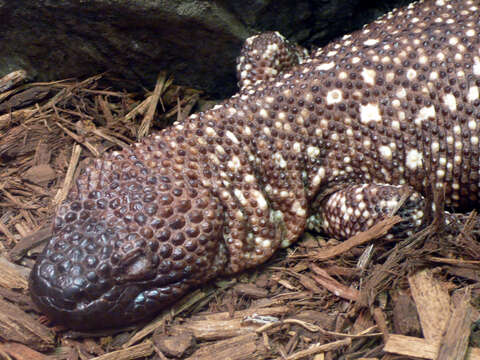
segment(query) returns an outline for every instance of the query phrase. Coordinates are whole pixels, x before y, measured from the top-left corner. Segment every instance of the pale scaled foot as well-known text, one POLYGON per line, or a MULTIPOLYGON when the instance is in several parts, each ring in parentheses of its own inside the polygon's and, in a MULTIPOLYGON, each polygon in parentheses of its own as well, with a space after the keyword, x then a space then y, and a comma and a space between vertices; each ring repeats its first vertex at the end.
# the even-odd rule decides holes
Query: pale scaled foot
POLYGON ((350 185, 333 193, 322 200, 317 208, 312 209, 312 214, 308 220, 307 225, 309 229, 319 231, 338 239, 345 239, 370 228, 376 223, 389 216, 396 215, 401 217, 402 221, 394 226, 390 231, 386 238, 411 236, 425 225, 422 220, 424 216, 425 200, 419 193, 414 191, 409 186, 381 184, 360 184, 356 185, 350 185))

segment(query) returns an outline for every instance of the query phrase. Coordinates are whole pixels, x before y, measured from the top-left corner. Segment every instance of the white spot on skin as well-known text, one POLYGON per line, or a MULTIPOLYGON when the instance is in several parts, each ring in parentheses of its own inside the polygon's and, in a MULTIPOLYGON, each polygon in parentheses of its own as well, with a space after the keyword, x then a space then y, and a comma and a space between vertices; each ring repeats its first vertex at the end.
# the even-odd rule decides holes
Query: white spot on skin
POLYGON ((241 163, 238 157, 234 155, 230 161, 228 161, 227 165, 231 171, 236 171, 241 168, 241 163))
POLYGON ((212 137, 216 135, 216 133, 214 129, 210 127, 206 127, 205 130, 205 132, 207 136, 211 136, 212 137))
POLYGON ((407 70, 406 76, 408 80, 412 81, 416 78, 417 74, 417 73, 413 68, 412 70, 411 68, 407 70))
POLYGON ((360 114, 361 122, 365 124, 367 124, 371 121, 373 121, 380 122, 382 119, 379 108, 377 104, 373 104, 369 103, 366 105, 361 105, 360 108, 360 114))
POLYGON ((234 190, 234 194, 235 196, 238 200, 242 206, 247 206, 247 201, 242 192, 237 188, 235 189, 234 190))
POLYGON ((306 215, 306 211, 305 209, 301 207, 300 202, 297 200, 293 203, 292 208, 292 209, 297 216, 302 217, 306 215))
POLYGON ((376 74, 375 70, 364 68, 362 71, 361 75, 363 78, 364 82, 372 86, 375 84, 375 80, 376 74))
POLYGON ((366 46, 371 46, 375 45, 380 41, 377 39, 369 39, 363 42, 365 43, 362 43, 366 46))
POLYGON ((275 164, 281 168, 285 168, 287 165, 286 161, 285 160, 281 154, 281 153, 276 152, 273 156, 273 158, 275 162, 275 164))
POLYGON ((268 113, 265 109, 261 109, 259 113, 261 117, 262 116, 263 118, 267 118, 268 117, 268 113))
POLYGON ((413 171, 423 166, 422 165, 423 155, 416 150, 417 149, 413 149, 408 151, 406 161, 406 165, 409 169, 413 171))
POLYGON ((470 102, 472 102, 478 99, 479 97, 479 90, 477 86, 471 86, 468 92, 467 99, 470 102))
POLYGON ((293 145, 293 150, 298 153, 301 151, 301 147, 300 143, 296 142, 293 145))
POLYGON ((385 146, 380 146, 379 151, 382 157, 386 160, 390 161, 392 158, 392 152, 390 148, 391 147, 385 146))
POLYGON ((449 109, 451 112, 456 111, 457 107, 457 104, 455 96, 452 94, 446 94, 443 99, 443 100, 445 104, 449 109))
POLYGON ((321 183, 325 176, 326 172, 324 167, 320 167, 317 173, 314 177, 312 181, 312 184, 314 187, 319 185, 321 183))
POLYGON ((239 144, 239 141, 235 135, 230 131, 226 131, 225 135, 235 144, 239 144))
POLYGON ((245 181, 248 183, 250 183, 250 184, 255 182, 255 177, 253 175, 249 174, 248 173, 245 177, 245 181))
POLYGON ((451 37, 449 40, 449 44, 453 46, 457 45, 458 43, 458 38, 456 37, 451 37))
POLYGON ((415 124, 418 126, 421 126, 422 122, 427 119, 430 118, 434 118, 436 114, 435 109, 433 105, 429 106, 431 107, 425 107, 421 108, 415 120, 415 124))
POLYGON ((252 190, 251 193, 254 199, 257 203, 260 208, 260 209, 265 210, 267 209, 268 205, 262 193, 257 190, 252 190))
POLYGON ((321 150, 317 147, 309 146, 307 149, 307 155, 311 158, 315 158, 319 155, 320 151, 321 150))
POLYGON ((325 63, 321 64, 318 66, 316 68, 317 71, 322 71, 320 70, 326 71, 332 69, 335 65, 335 63, 333 62, 328 62, 330 63, 325 63))
POLYGON ((474 121, 473 119, 469 121, 468 124, 468 128, 473 131, 474 130, 477 128, 477 124, 475 120, 474 121))
POLYGON ((341 102, 343 98, 343 94, 341 90, 337 89, 333 89, 335 90, 332 90, 327 93, 327 97, 326 99, 327 105, 330 105, 341 102))
POLYGON ((480 74, 480 58, 478 57, 474 57, 473 74, 479 76, 480 74))
POLYGON ((404 89, 403 87, 399 89, 396 94, 397 96, 397 97, 401 98, 405 98, 406 96, 406 92, 405 87, 404 89))

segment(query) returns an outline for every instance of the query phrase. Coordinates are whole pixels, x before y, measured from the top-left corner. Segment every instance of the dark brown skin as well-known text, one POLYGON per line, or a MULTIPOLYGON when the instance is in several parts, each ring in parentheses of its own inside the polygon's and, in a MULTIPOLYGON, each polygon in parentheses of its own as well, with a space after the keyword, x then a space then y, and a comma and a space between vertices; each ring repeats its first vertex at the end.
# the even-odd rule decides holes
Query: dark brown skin
POLYGON ((362 30, 318 50, 310 59, 302 59, 302 51, 281 43, 272 33, 248 40, 240 56, 238 69, 244 89, 223 104, 207 112, 195 115, 127 149, 107 155, 80 175, 66 202, 58 209, 53 236, 33 269, 30 282, 32 298, 49 317, 70 327, 88 329, 120 326, 151 317, 190 289, 220 275, 236 273, 264 262, 279 248, 292 244, 308 226, 318 227, 330 235, 344 238, 366 229, 395 208, 404 192, 413 192, 400 212, 406 221, 397 230, 406 234, 420 224, 423 216, 423 196, 431 186, 444 192, 446 205, 469 207, 477 205, 479 196, 480 60, 478 3, 466 0, 439 1, 418 4, 385 17, 362 30), (319 203, 314 201, 317 195, 340 189, 319 203), (297 61, 302 63, 287 72, 275 75, 297 61), (293 56, 285 55, 285 48, 296 50, 293 56), (280 52, 278 64, 271 57, 280 52))

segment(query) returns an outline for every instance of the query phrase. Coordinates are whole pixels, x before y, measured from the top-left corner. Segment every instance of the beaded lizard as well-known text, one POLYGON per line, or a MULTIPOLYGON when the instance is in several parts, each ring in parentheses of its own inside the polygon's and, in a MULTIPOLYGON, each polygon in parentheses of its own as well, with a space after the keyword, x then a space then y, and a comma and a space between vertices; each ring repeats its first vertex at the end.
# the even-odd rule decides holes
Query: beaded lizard
POLYGON ((480 59, 478 2, 469 0, 426 0, 392 12, 360 30, 344 37, 307 56, 303 50, 286 42, 278 33, 268 33, 247 39, 238 61, 240 92, 211 110, 193 115, 131 147, 105 155, 79 176, 65 203, 60 206, 54 224, 54 234, 32 271, 30 286, 33 299, 47 315, 72 327, 81 328, 111 327, 131 323, 150 316, 192 288, 220 275, 233 274, 267 261, 278 248, 291 245, 309 225, 338 238, 345 238, 368 228, 395 208, 406 192, 408 198, 398 211, 405 220, 392 232, 402 237, 422 225, 424 198, 430 186, 444 193, 445 205, 453 207, 471 207, 479 202, 480 59), (318 201, 318 193, 331 193, 318 201))

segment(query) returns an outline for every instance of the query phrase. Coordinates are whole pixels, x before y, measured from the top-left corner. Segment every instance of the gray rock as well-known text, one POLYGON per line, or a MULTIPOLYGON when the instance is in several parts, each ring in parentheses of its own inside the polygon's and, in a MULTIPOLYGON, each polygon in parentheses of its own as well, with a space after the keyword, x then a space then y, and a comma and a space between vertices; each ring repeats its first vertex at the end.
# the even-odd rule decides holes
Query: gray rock
POLYGON ((331 39, 361 26, 406 0, 392 0, 380 2, 361 0, 216 0, 210 1, 188 0, 26 0, 0 1, 0 77, 19 68, 25 69, 31 77, 41 81, 87 76, 108 70, 134 82, 152 88, 159 71, 165 70, 173 74, 177 83, 183 84, 202 89, 215 96, 225 97, 236 92, 235 59, 245 38, 260 31, 277 30, 294 41, 298 41, 304 45, 322 45, 331 39))

